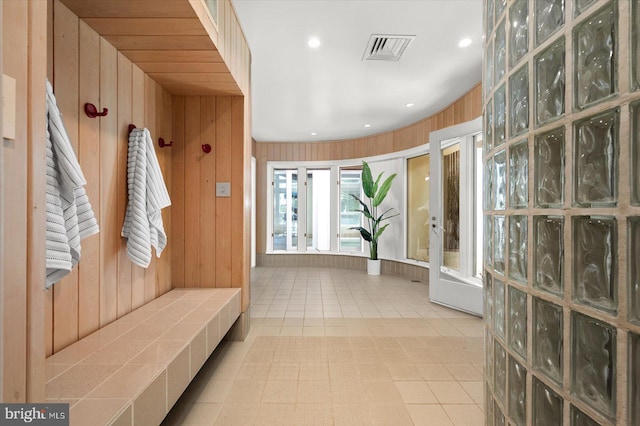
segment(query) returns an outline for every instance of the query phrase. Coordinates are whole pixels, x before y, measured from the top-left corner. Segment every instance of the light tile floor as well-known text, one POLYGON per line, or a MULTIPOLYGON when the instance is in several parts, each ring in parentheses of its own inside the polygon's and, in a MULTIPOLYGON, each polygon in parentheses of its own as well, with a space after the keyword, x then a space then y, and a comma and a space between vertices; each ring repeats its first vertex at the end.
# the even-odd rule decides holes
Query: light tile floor
POLYGON ((163 425, 413 425, 483 425, 483 320, 428 302, 428 285, 393 276, 369 277, 364 272, 326 268, 257 268, 252 271, 251 331, 244 342, 223 341, 204 366, 164 421, 163 425))

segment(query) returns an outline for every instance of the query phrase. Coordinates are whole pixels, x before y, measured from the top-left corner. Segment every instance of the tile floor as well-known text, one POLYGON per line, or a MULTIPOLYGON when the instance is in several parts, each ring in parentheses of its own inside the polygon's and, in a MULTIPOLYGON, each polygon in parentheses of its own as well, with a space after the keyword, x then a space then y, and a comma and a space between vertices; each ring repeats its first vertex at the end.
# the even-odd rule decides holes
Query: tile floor
POLYGON ((325 268, 261 268, 252 271, 251 331, 244 342, 222 342, 165 419, 163 425, 411 425, 483 425, 483 358, 482 319, 429 303, 427 285, 392 276, 368 277, 365 272, 325 268))

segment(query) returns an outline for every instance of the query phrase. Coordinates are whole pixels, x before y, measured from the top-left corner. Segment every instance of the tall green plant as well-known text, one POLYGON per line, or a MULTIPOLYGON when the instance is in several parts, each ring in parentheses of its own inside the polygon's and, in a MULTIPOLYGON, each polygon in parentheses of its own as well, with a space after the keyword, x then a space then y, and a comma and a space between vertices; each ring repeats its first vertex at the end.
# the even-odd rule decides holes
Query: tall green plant
POLYGON ((366 200, 364 201, 354 194, 350 194, 362 207, 362 209, 354 210, 360 212, 364 215, 366 224, 368 224, 368 228, 362 227, 363 226, 348 228, 359 231, 363 239, 369 243, 370 253, 370 259, 374 260, 378 260, 378 242, 379 238, 389 224, 388 223, 381 226, 382 222, 400 214, 387 215, 393 209, 389 209, 380 215, 378 215, 378 206, 382 203, 386 196, 396 175, 395 173, 386 178, 380 186, 380 183, 383 173, 379 174, 374 182, 369 165, 363 161, 362 178, 362 187, 366 200))

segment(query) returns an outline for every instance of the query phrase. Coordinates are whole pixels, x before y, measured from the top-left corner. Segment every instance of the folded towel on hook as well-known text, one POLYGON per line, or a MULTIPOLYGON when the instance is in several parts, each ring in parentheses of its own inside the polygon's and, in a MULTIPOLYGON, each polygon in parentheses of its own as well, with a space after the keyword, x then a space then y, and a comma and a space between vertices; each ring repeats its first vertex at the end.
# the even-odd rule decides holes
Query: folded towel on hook
POLYGON ((155 249, 158 258, 168 242, 162 220, 161 209, 170 206, 171 202, 167 191, 154 148, 149 129, 132 129, 129 136, 128 149, 127 169, 128 201, 121 235, 127 239, 127 254, 135 264, 145 268, 151 263, 151 246, 155 249))
POLYGON ((86 181, 64 126, 55 98, 52 85, 46 81, 46 113, 47 117, 46 138, 46 277, 46 287, 49 287, 71 272, 81 257, 81 240, 100 231, 98 225, 84 188, 86 181))

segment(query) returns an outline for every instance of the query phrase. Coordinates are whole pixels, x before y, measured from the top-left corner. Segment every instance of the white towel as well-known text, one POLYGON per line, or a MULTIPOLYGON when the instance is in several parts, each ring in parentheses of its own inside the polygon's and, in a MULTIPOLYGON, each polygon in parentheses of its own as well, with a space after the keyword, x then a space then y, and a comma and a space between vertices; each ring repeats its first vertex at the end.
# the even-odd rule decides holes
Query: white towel
POLYGON ((46 141, 46 264, 47 271, 46 287, 49 287, 68 274, 79 261, 81 256, 80 240, 99 232, 99 227, 83 186, 86 182, 65 128, 56 101, 51 84, 46 81, 46 106, 47 118, 46 141))
POLYGON ((128 201, 124 222, 121 235, 127 239, 127 252, 131 260, 136 264, 144 268, 148 267, 151 260, 151 246, 155 248, 157 257, 159 257, 167 243, 167 239, 163 226, 161 209, 172 205, 169 196, 158 162, 150 133, 147 129, 134 129, 129 136, 127 169, 128 201))

